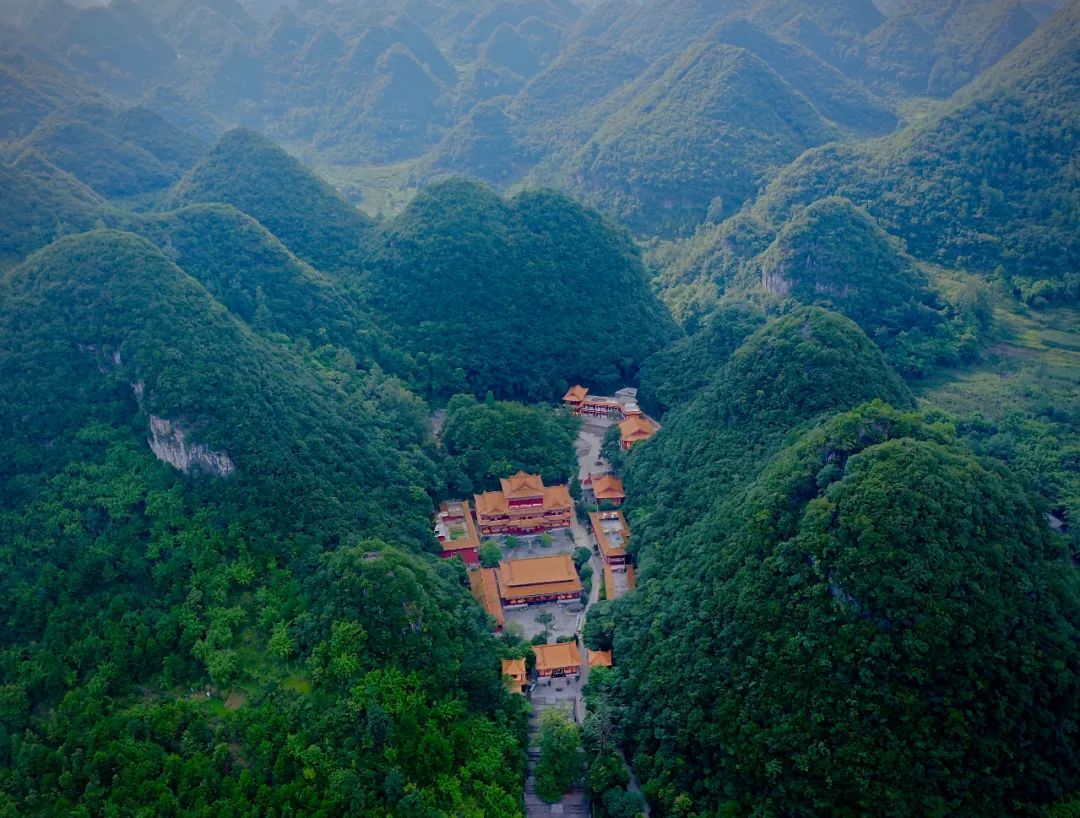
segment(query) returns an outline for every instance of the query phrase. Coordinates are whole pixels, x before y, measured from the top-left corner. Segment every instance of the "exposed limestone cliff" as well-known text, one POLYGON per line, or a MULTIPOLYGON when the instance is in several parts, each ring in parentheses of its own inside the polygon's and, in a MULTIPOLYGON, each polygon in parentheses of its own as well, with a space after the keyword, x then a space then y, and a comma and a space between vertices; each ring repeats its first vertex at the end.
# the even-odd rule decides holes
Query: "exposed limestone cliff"
POLYGON ((174 421, 150 415, 150 437, 147 442, 158 459, 171 465, 184 473, 189 473, 194 469, 220 477, 227 477, 237 469, 227 453, 213 451, 203 444, 190 442, 185 431, 174 421))

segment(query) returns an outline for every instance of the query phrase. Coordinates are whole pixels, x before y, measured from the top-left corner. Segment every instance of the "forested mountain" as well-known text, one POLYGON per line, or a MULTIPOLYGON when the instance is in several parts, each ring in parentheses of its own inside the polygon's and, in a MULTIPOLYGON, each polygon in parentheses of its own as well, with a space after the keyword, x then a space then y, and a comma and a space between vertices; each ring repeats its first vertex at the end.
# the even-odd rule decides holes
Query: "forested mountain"
MULTIPOLYGON (((764 469, 738 469, 742 484, 676 537, 648 537, 641 590, 616 609, 615 651, 621 656, 627 721, 637 769, 665 814, 700 813, 719 806, 730 814, 749 814, 765 800, 789 814, 859 812, 896 816, 998 814, 1004 802, 1020 814, 1034 814, 1078 781, 1074 739, 1064 737, 1053 715, 1078 708, 1076 573, 1021 484, 994 464, 981 462, 955 443, 946 429, 876 403, 836 417, 763 461, 764 469), (1021 764, 1014 753, 1019 743, 1025 747, 1021 764)), ((633 518, 653 528, 672 478, 700 492, 715 489, 697 472, 677 474, 652 455, 633 464, 633 485, 645 508, 633 518)), ((666 445, 685 446, 702 434, 690 409, 666 445)))
MULTIPOLYGON (((663 433, 632 453, 627 480, 639 567, 639 592, 616 604, 614 636, 626 711, 624 724, 644 786, 664 814, 696 814, 720 805, 732 814, 749 814, 766 799, 787 812, 861 810, 896 816, 992 813, 1005 800, 1031 812, 1077 785, 1080 775, 1050 713, 1075 711, 1080 688, 1075 670, 1060 674, 1057 658, 1076 667, 1077 573, 1043 522, 1039 504, 1001 466, 972 457, 948 427, 905 412, 912 400, 865 336, 852 323, 811 307, 764 325, 738 345, 750 316, 717 314, 733 332, 726 342, 714 331, 715 361, 738 346, 696 397, 668 412, 663 433), (1012 752, 1022 734, 1030 752, 1021 773, 1012 752)), ((703 353, 685 345, 665 362, 668 369, 703 353)))
POLYGON ((82 105, 69 110, 59 111, 42 121, 21 143, 21 148, 34 151, 58 167, 68 172, 105 197, 123 197, 152 192, 169 186, 194 164, 206 147, 194 136, 168 123, 155 113, 140 107, 115 112, 106 107, 82 105))
POLYGON ((370 221, 344 200, 339 193, 270 141, 251 131, 240 129, 226 133, 172 191, 171 202, 176 205, 200 202, 216 202, 229 204, 255 218, 283 241, 295 254, 322 270, 356 269, 363 252, 363 243, 371 228, 370 221))
POLYGON ((584 147, 569 172, 581 194, 638 231, 648 227, 667 234, 701 223, 712 211, 718 218, 731 212, 754 193, 763 175, 798 156, 805 149, 839 136, 800 95, 793 93, 769 67, 750 52, 717 43, 702 43, 691 48, 657 79, 640 85, 621 112, 612 117, 584 147))
POLYGON ((515 814, 521 756, 512 708, 497 677, 496 645, 452 566, 437 568, 418 556, 430 541, 425 487, 434 485, 434 466, 421 449, 427 429, 401 388, 348 368, 323 372, 294 352, 263 342, 153 246, 129 234, 100 231, 60 240, 5 276, 0 314, 6 345, 0 368, 4 452, 2 525, 5 713, 3 790, 9 803, 102 811, 143 809, 250 814, 315 807, 366 815, 409 814, 419 804, 435 814, 515 814), (468 783, 450 793, 436 784, 442 774, 467 770, 468 783), (114 774, 131 783, 102 789, 94 782, 114 774))
POLYGON ((678 334, 673 321, 649 289, 638 250, 624 233, 569 199, 551 192, 523 193, 507 201, 478 184, 460 181, 439 183, 417 196, 405 211, 386 226, 364 287, 373 308, 390 320, 395 341, 417 359, 421 388, 437 394, 491 389, 499 396, 553 399, 574 382, 615 385, 632 374, 644 359, 678 334))
POLYGON ((2 52, 0 57, 0 134, 5 139, 16 139, 27 135, 44 119, 56 110, 73 107, 78 104, 93 101, 97 96, 70 74, 42 62, 34 55, 18 52, 2 52))
POLYGON ((232 207, 216 205, 192 205, 160 215, 135 216, 125 226, 152 241, 176 264, 201 283, 218 302, 260 334, 280 333, 294 339, 305 339, 315 347, 326 343, 345 348, 363 364, 370 364, 379 357, 380 337, 358 298, 333 279, 300 261, 257 221, 232 207))
POLYGON ((900 4, 894 14, 866 37, 866 67, 877 75, 876 83, 912 92, 948 96, 992 66, 1036 29, 1037 21, 1018 0, 951 0, 945 3, 934 0, 910 0, 900 4))
MULTIPOLYGON (((727 217, 805 148, 843 137, 883 134, 896 128, 906 99, 918 95, 947 96, 996 63, 1035 29, 1035 17, 1016 0, 960 0, 942 5, 908 1, 884 16, 869 0, 828 3, 728 0, 622 3, 480 1, 462 5, 423 0, 354 6, 329 0, 246 8, 239 2, 143 3, 127 0, 96 8, 77 8, 59 0, 7 0, 3 13, 16 29, 17 57, 76 75, 85 85, 149 108, 205 139, 231 126, 251 127, 306 153, 310 159, 361 173, 390 164, 394 169, 375 178, 395 196, 445 175, 464 174, 496 184, 553 184, 576 191, 643 235, 685 233, 708 216, 727 217), (735 58, 725 45, 750 52, 735 58)), ((11 122, 25 134, 54 105, 44 73, 28 88, 24 71, 10 76, 11 91, 24 99, 29 122, 11 122)))
POLYGON ((98 195, 74 178, 33 153, 25 153, 14 165, 0 164, 0 187, 3 191, 5 204, 0 223, 0 263, 6 266, 23 258, 61 235, 91 229, 99 219, 104 203, 98 195))
POLYGON ((1077 55, 1080 51, 1080 5, 1073 1, 1011 55, 940 110, 885 140, 831 145, 807 152, 780 174, 748 211, 720 226, 704 228, 670 264, 669 278, 683 284, 704 277, 725 283, 746 255, 728 250, 734 244, 749 245, 756 255, 796 211, 820 198, 838 194, 867 210, 882 228, 903 239, 912 255, 927 261, 966 267, 987 274, 998 271, 1012 286, 1017 296, 1030 303, 1077 298, 1078 220, 1075 198, 1075 143, 1080 132, 1077 55))
POLYGON ((0 763, 0 814, 519 818, 578 783, 597 818, 655 818, 850 815, 1073 817, 1080 802, 1080 409, 1078 136, 1080 0, 301 0, 0 0, 0 763), (439 504, 494 488, 518 470, 569 486, 583 525, 562 536, 483 542, 481 564, 542 548, 571 558, 585 589, 580 615, 507 610, 500 632, 469 591, 479 576, 441 550, 439 504), (598 662, 582 689, 564 688, 585 718, 528 754, 532 696, 508 693, 500 658, 534 668, 541 642, 574 640, 598 662), (622 477, 636 583, 590 556, 585 472, 611 467, 622 477), (629 450, 559 405, 573 383, 602 395, 629 385, 657 425, 629 450), (593 578, 608 600, 588 605, 593 578))

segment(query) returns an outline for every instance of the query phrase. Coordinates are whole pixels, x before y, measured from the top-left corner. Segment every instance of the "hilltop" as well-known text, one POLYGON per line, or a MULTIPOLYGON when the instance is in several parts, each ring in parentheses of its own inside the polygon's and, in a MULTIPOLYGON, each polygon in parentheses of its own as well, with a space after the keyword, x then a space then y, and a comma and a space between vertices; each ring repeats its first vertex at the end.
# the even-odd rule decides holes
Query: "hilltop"
POLYGON ((811 146, 828 141, 838 134, 801 95, 796 94, 765 64, 750 52, 718 43, 703 43, 688 50, 660 77, 640 80, 631 98, 580 151, 567 173, 586 200, 608 211, 635 230, 650 228, 668 234, 691 228, 712 212, 726 216, 754 194, 760 179, 811 146))
POLYGON ((323 271, 355 269, 359 266, 364 242, 372 227, 370 220, 342 198, 337 191, 272 142, 251 131, 240 129, 224 134, 199 162, 181 179, 171 194, 171 204, 212 203, 229 204, 255 218, 299 257, 323 271))
POLYGON ((774 221, 786 218, 794 206, 809 203, 823 195, 837 193, 866 208, 885 229, 904 239, 913 255, 926 260, 959 265, 989 273, 1000 267, 1020 297, 1027 301, 1077 297, 1074 272, 1080 255, 1071 195, 1076 186, 1072 135, 1080 132, 1080 57, 1080 4, 1073 2, 1054 16, 1006 58, 932 115, 885 140, 857 145, 828 146, 807 153, 775 179, 754 208, 774 221))
MULTIPOLYGON (((875 403, 835 417, 767 457, 766 466, 739 491, 718 496, 702 519, 661 540, 648 538, 644 553, 639 592, 617 604, 615 642, 636 769, 661 805, 716 805, 736 813, 768 799, 785 811, 863 809, 899 816, 996 811, 1004 800, 1035 812, 1077 786, 1080 770, 1058 728, 1058 714, 1080 707, 1080 678, 1057 660, 1076 655, 1078 577, 1023 484, 997 464, 979 460, 951 438, 948 429, 875 403), (1024 735, 1024 774, 1018 774, 1015 746, 1024 735), (928 684, 942 696, 925 696, 928 684)), ((633 463, 635 487, 650 508, 669 473, 653 460, 633 463)), ((700 475, 683 473, 679 477, 700 491, 700 475)))
POLYGON ((645 358, 677 334, 673 322, 650 291, 638 252, 626 234, 571 200, 551 192, 526 192, 508 200, 475 183, 448 181, 426 188, 381 234, 364 287, 373 310, 388 317, 396 342, 415 357, 422 371, 430 373, 423 389, 436 393, 494 391, 499 396, 549 399, 575 381, 609 384, 630 376, 645 358))

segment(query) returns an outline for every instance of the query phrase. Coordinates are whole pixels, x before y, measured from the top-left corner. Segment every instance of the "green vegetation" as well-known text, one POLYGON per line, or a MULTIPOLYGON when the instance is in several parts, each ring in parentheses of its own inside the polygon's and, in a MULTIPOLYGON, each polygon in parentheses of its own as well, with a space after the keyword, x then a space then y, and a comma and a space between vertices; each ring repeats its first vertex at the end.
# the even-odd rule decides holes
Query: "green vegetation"
POLYGON ((647 584, 664 583, 664 594, 636 593, 619 609, 616 648, 638 774, 647 779, 646 790, 666 809, 704 809, 722 802, 735 815, 767 800, 783 812, 853 810, 891 816, 993 813, 1005 802, 1031 815, 1080 783, 1074 737, 1061 734, 1059 715, 1080 706, 1080 679, 1076 676, 1079 578, 1024 485, 995 463, 979 460, 954 442, 952 430, 876 403, 836 417, 775 454, 745 489, 718 496, 707 517, 663 544, 664 562, 652 558, 647 584), (1014 752, 1018 742, 1026 743, 1021 775, 1014 752), (706 611, 709 628, 693 627, 706 611))
POLYGON ((400 371, 399 359, 383 351, 380 337, 358 299, 335 281, 300 261, 257 221, 227 205, 194 205, 164 214, 132 217, 126 222, 129 229, 155 242, 170 259, 199 282, 232 313, 263 335, 283 334, 295 340, 303 339, 316 348, 328 343, 348 350, 358 360, 367 364, 376 359, 389 368, 400 371))
POLYGON ((182 173, 194 164, 204 149, 203 143, 195 137, 167 123, 157 115, 139 107, 117 113, 100 106, 83 105, 71 111, 51 116, 43 122, 23 141, 22 146, 38 153, 105 197, 126 197, 162 189, 178 179, 182 173))
MULTIPOLYGON (((580 638, 590 650, 612 650, 616 666, 590 670, 580 730, 559 710, 542 720, 535 790, 549 802, 582 785, 597 818, 640 818, 646 795, 655 816, 1075 816, 1080 797, 1080 393, 1077 161, 1080 0, 741 0, 573 4, 564 0, 426 0, 407 4, 228 0, 90 3, 0 2, 0 536, 0 815, 436 818, 521 818, 529 705, 500 679, 499 659, 536 659, 519 623, 495 637, 460 560, 440 560, 430 521, 436 501, 488 489, 519 469, 568 485, 582 523, 588 525, 573 444, 579 421, 553 406, 573 382, 601 391, 635 382, 662 431, 626 453, 613 426, 600 449, 625 480, 638 589, 591 607, 580 638), (523 191, 555 184, 599 205, 642 239, 555 191, 523 191), (506 197, 471 181, 426 182, 456 172, 510 189, 506 197), (426 397, 447 410, 437 441, 426 397)), ((590 548, 572 552, 586 601, 594 580, 590 548)), ((535 610, 538 644, 554 640, 552 612, 535 610)), ((480 564, 498 565, 503 547, 486 541, 480 564)))
POLYGON ((635 230, 666 234, 688 231, 705 219, 711 207, 727 216, 754 194, 760 176, 793 159, 808 147, 829 141, 838 134, 807 102, 752 53, 726 45, 706 42, 690 49, 662 75, 640 89, 631 102, 610 118, 575 159, 568 173, 581 195, 635 230))
POLYGON ((426 411, 414 415, 404 390, 375 373, 326 372, 316 356, 263 341, 150 244, 130 234, 102 231, 59 240, 3 278, 0 329, 12 342, 0 356, 2 451, 0 526, 0 663, 8 728, 0 736, 0 788, 18 809, 107 814, 141 811, 249 815, 314 810, 376 816, 517 814, 523 767, 523 713, 498 680, 498 648, 459 568, 419 555, 431 547, 427 493, 438 473, 424 453, 426 411), (148 437, 190 475, 159 462, 146 444, 148 437))
POLYGON ((395 342, 414 356, 419 372, 418 387, 431 394, 495 391, 496 396, 551 400, 562 395, 570 383, 610 384, 627 380, 645 358, 678 333, 670 318, 648 288, 638 251, 626 235, 596 215, 560 195, 547 192, 523 193, 508 201, 474 183, 456 181, 436 184, 417 196, 404 213, 388 224, 365 287, 372 308, 389 317, 395 342))
POLYGON ((866 38, 866 68, 875 75, 875 81, 883 87, 921 94, 947 95, 956 91, 997 62, 1027 37, 1036 28, 1036 21, 1024 5, 1002 0, 975 2, 970 0, 907 0, 901 6, 901 13, 886 21, 866 38))
POLYGON ((628 792, 629 774, 618 748, 623 738, 616 678, 612 669, 602 667, 591 669, 588 683, 583 691, 588 713, 583 726, 583 735, 587 769, 586 782, 599 818, 639 818, 644 812, 644 802, 640 794, 628 792))
POLYGON ((276 236, 296 255, 323 272, 355 271, 359 269, 366 241, 372 229, 370 220, 345 201, 334 189, 273 143, 252 131, 240 129, 226 133, 179 183, 172 193, 172 204, 213 203, 230 204, 255 219, 276 236))
POLYGON ((905 377, 921 376, 933 364, 956 363, 962 354, 974 356, 979 325, 975 321, 950 328, 944 309, 919 267, 876 225, 870 216, 844 199, 835 197, 818 200, 785 223, 768 249, 760 257, 762 286, 771 294, 832 309, 849 316, 881 347, 892 366, 905 377), (961 331, 968 333, 961 342, 953 336, 961 331))
POLYGON ((574 446, 579 419, 547 407, 533 407, 511 402, 480 403, 470 395, 457 395, 450 400, 440 437, 447 456, 444 465, 449 493, 461 496, 499 487, 499 480, 521 471, 541 475, 546 485, 565 484, 578 469, 574 446))
POLYGON ((611 602, 602 598, 589 607, 589 611, 583 630, 582 637, 585 644, 590 650, 611 650, 615 627, 615 621, 611 602))
POLYGON ((808 152, 773 182, 756 208, 776 221, 788 217, 794 207, 837 192, 866 209, 888 231, 904 239, 911 253, 922 260, 960 265, 987 275, 999 269, 1020 299, 1033 304, 1076 299, 1080 292, 1076 269, 1080 253, 1074 197, 1076 183, 1071 136, 1078 129, 1078 56, 1080 52, 1080 9, 1074 3, 1065 7, 1013 52, 932 115, 882 142, 831 146, 808 152))
MULTIPOLYGON (((983 361, 955 372, 941 372, 918 386, 921 404, 954 419, 959 436, 977 453, 1001 459, 1045 497, 1053 514, 1066 521, 1080 519, 1080 470, 1073 454, 1080 443, 1080 398, 1074 385, 1080 380, 1080 347, 1075 334, 1080 316, 1075 309, 1008 310, 999 307, 983 361)), ((1068 533, 1074 554, 1080 554, 1080 532, 1074 524, 1068 533)))
POLYGON ((0 189, 4 193, 5 207, 0 218, 0 267, 7 267, 65 234, 92 229, 100 219, 102 202, 99 196, 69 175, 34 154, 27 154, 14 167, 0 162, 0 189))
MULTIPOLYGON (((696 332, 669 345, 646 360, 641 369, 639 379, 641 394, 648 409, 659 414, 692 398, 698 391, 716 378, 732 353, 756 330, 765 322, 765 314, 759 309, 742 301, 729 301, 720 303, 696 332)), ((609 431, 610 440, 605 436, 603 455, 609 459, 614 452, 614 433, 609 431)))
POLYGON ((581 750, 581 730, 561 709, 553 707, 545 710, 540 719, 540 728, 538 740, 539 756, 534 772, 536 794, 547 803, 556 803, 580 779, 583 769, 581 750))
POLYGON ((626 454, 621 445, 621 432, 618 423, 613 423, 607 428, 601 442, 600 452, 601 456, 610 466, 615 473, 621 473, 625 464, 626 454))
POLYGON ((750 481, 770 454, 776 451, 791 429, 876 398, 905 409, 915 406, 909 390, 888 366, 877 347, 847 318, 812 307, 805 307, 768 323, 755 332, 733 353, 713 383, 698 392, 694 398, 666 415, 663 432, 631 450, 624 475, 628 498, 633 498, 630 549, 638 553, 642 569, 651 568, 654 561, 679 565, 682 553, 673 538, 700 519, 715 501, 750 481), (658 549, 642 549, 641 543, 667 543, 658 549))
POLYGON ((498 567, 502 557, 501 547, 495 541, 486 541, 479 547, 479 556, 482 567, 493 568, 498 567))

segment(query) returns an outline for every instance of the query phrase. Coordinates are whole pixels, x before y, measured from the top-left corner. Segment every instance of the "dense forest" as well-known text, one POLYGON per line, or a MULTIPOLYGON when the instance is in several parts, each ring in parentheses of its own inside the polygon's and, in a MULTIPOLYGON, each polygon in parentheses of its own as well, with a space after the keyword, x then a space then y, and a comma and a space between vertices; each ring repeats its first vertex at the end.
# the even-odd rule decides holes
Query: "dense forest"
MULTIPOLYGON (((882 816, 1075 816, 1080 808, 1080 161, 1080 0, 380 0, 0 0, 0 764, 0 815, 531 817, 531 791, 548 804, 579 791, 595 818, 882 816), (499 660, 535 661, 553 617, 526 638, 518 621, 495 632, 462 560, 441 558, 431 516, 444 500, 468 499, 520 470, 570 487, 582 517, 565 539, 580 579, 601 598, 573 616, 584 651, 611 651, 612 667, 593 667, 568 716, 508 690, 499 660), (587 529, 581 467, 619 472, 636 578, 616 599, 587 529), (630 385, 659 430, 632 448, 559 406, 573 384, 602 395, 630 385)), ((476 558, 490 568, 523 543, 485 539, 476 558)))

